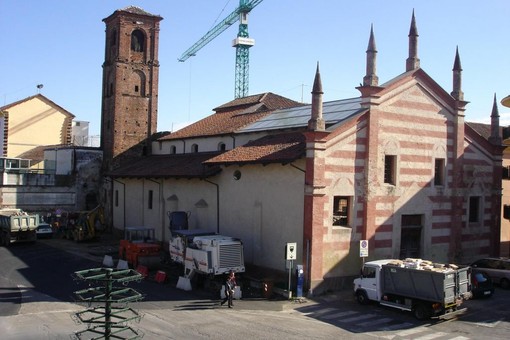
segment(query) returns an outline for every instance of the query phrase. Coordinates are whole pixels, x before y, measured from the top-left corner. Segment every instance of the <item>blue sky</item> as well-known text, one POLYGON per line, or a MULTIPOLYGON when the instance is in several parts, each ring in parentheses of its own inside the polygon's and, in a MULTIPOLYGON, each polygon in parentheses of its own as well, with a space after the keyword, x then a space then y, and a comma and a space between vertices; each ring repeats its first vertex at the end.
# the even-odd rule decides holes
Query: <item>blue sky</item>
MULTIPOLYGON (((249 34, 256 42, 250 51, 250 71, 249 94, 272 92, 298 101, 311 102, 310 93, 317 61, 320 65, 325 101, 360 96, 356 89, 365 74, 365 59, 370 27, 373 23, 378 55, 376 70, 381 84, 405 71, 405 61, 408 55, 408 32, 413 8, 415 12, 419 36, 418 54, 423 69, 449 93, 452 89, 452 69, 456 49, 458 45, 463 71, 463 90, 468 104, 466 114, 466 121, 488 122, 495 92, 499 101, 510 93, 510 1, 438 0, 363 0, 355 1, 333 0, 265 0, 252 11, 249 18, 249 34)), ((101 21, 116 10, 132 5, 162 16, 159 53, 160 73, 158 131, 170 131, 211 114, 212 109, 234 98, 235 49, 230 45, 238 30, 237 22, 183 64, 177 61, 181 54, 238 6, 239 0, 158 0, 87 0, 0 0, 0 22, 2 50, 0 57, 2 72, 0 80, 0 106, 37 94, 37 84, 44 84, 41 93, 75 115, 77 120, 90 121, 90 135, 100 134, 102 67, 104 56, 105 24, 101 21)), ((510 110, 499 105, 502 124, 510 124, 510 110)))

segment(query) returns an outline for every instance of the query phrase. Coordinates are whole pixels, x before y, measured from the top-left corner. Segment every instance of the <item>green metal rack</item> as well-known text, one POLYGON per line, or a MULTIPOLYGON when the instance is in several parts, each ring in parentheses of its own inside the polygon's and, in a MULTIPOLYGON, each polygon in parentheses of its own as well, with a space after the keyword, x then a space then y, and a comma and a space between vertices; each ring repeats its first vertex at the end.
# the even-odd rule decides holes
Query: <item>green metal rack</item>
POLYGON ((139 313, 131 308, 127 307, 127 303, 143 300, 143 295, 131 288, 125 287, 129 282, 141 281, 143 276, 135 270, 129 269, 95 268, 87 270, 79 271, 74 273, 75 278, 86 282, 100 284, 96 287, 91 287, 73 292, 80 301, 90 304, 88 309, 75 314, 75 321, 82 323, 86 323, 90 326, 85 330, 74 333, 76 339, 98 340, 103 339, 107 340, 112 339, 142 339, 144 334, 140 331, 132 328, 126 324, 130 321, 139 321, 142 317, 139 313), (123 287, 118 287, 114 284, 123 284, 123 287), (104 304, 104 306, 97 305, 93 306, 91 304, 104 304), (117 304, 125 304, 121 307, 117 304))

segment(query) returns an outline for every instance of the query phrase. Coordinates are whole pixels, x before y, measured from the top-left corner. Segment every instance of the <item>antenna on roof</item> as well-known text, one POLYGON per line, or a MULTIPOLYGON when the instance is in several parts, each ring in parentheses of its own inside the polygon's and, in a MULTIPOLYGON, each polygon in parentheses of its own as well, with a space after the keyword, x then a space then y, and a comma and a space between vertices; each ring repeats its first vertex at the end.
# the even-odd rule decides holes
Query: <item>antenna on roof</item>
POLYGON ((40 94, 41 90, 42 89, 44 85, 43 84, 39 84, 36 86, 38 90, 38 94, 40 94))

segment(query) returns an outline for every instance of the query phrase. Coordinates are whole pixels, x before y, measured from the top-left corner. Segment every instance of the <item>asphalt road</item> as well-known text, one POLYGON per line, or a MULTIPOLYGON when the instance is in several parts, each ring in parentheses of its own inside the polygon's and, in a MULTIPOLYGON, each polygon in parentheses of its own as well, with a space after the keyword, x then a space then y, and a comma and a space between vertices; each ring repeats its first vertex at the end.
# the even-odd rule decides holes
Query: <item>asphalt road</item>
MULTIPOLYGON (((306 299, 293 303, 288 301, 247 298, 235 302, 234 310, 219 306, 220 299, 214 291, 204 289, 187 292, 174 288, 177 277, 173 276, 166 283, 159 283, 150 278, 128 286, 144 294, 144 300, 129 305, 141 313, 143 319, 130 325, 146 339, 301 339, 305 338, 322 339, 366 339, 374 338, 395 340, 408 339, 464 340, 473 339, 506 339, 510 331, 510 290, 505 291, 498 288, 494 297, 466 302, 468 312, 452 321, 418 321, 409 313, 377 305, 362 306, 356 303, 349 292, 328 295, 314 300, 306 299)), ((0 249, 0 321, 1 339, 69 339, 75 332, 86 329, 88 325, 76 323, 75 314, 83 311, 89 306, 77 302, 74 292, 88 286, 71 275, 76 271, 99 267, 104 253, 115 253, 115 247, 109 249, 108 245, 80 244, 65 240, 49 239, 30 244, 22 244, 0 249)))

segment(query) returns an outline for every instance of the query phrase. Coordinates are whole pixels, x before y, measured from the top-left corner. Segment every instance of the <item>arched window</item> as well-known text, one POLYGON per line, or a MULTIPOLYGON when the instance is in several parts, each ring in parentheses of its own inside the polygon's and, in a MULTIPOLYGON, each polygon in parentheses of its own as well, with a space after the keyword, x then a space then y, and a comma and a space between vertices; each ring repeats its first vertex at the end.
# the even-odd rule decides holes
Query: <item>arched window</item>
POLYGON ((226 149, 226 147, 225 143, 221 142, 218 144, 218 151, 225 151, 226 149))
POLYGON ((173 144, 170 148, 170 154, 176 154, 176 146, 174 145, 173 144))
POLYGON ((135 52, 143 52, 144 50, 144 36, 143 32, 139 30, 136 30, 132 32, 131 37, 131 50, 135 52))
POLYGON ((198 146, 197 144, 193 144, 191 147, 191 152, 193 153, 197 153, 198 151, 198 146))

